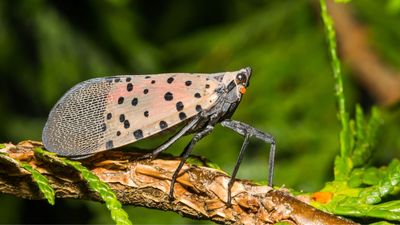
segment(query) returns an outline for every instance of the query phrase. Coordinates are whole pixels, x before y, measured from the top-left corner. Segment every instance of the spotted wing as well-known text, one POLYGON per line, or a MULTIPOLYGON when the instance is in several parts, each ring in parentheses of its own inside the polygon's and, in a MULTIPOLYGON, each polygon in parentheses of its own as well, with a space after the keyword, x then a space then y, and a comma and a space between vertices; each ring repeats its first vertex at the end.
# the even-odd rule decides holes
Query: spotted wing
POLYGON ((219 82, 214 78, 215 74, 160 74, 154 75, 119 76, 109 78, 99 78, 86 81, 75 86, 62 97, 51 111, 43 132, 42 140, 46 148, 61 155, 72 156, 87 155, 125 145, 147 137, 151 136, 189 119, 203 109, 208 109, 214 104, 219 95, 214 91, 218 86, 219 82))

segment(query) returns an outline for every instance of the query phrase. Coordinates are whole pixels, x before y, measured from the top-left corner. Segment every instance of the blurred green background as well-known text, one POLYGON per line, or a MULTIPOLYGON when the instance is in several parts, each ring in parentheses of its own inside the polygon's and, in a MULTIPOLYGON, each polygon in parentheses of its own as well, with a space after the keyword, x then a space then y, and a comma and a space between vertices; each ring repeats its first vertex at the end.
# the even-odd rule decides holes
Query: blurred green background
MULTIPOLYGON (((338 139, 339 125, 337 121, 334 93, 334 83, 317 1, 308 0, 286 1, 239 0, 203 1, 172 0, 168 1, 110 0, 61 1, 39 0, 1 0, 0 5, 0 130, 0 142, 16 142, 27 139, 39 140, 48 113, 57 100, 70 88, 77 83, 90 78, 122 74, 140 74, 170 72, 215 72, 236 70, 249 65, 253 68, 253 75, 247 92, 233 118, 247 123, 272 134, 277 139, 277 149, 275 185, 307 191, 316 191, 332 178, 333 159, 338 150, 338 139)), ((77 200, 57 200, 55 206, 50 206, 44 201, 30 201, 2 195, 0 199, 0 223, 112 223, 108 211, 103 204, 77 200)), ((400 4, 398 0, 384 1, 357 0, 351 3, 352 11, 357 18, 368 29, 368 39, 376 52, 393 68, 400 70, 400 4)), ((218 126, 213 133, 196 146, 194 154, 205 156, 231 173, 243 139, 239 135, 218 126)), ((400 153, 400 110, 398 105, 390 108, 382 108, 385 124, 381 131, 377 155, 371 162, 376 165, 383 165, 400 153)), ((269 147, 256 140, 252 140, 237 177, 261 181, 266 180, 268 151, 269 147)), ((135 224, 157 223, 172 224, 199 223, 203 222, 183 218, 173 213, 125 206, 135 224)), ((348 109, 352 112, 357 101, 367 110, 376 102, 352 75, 348 66, 344 64, 345 91, 348 109)), ((185 137, 167 152, 178 155, 189 139, 185 137)))

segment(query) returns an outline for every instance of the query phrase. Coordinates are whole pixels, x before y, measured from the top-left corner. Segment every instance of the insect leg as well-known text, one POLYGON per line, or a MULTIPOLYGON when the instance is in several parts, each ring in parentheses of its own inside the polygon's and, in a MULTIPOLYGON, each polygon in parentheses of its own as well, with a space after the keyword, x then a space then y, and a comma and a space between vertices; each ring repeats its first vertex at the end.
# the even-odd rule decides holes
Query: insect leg
POLYGON ((164 143, 158 147, 152 152, 143 156, 139 157, 139 159, 148 158, 152 158, 152 159, 156 158, 158 154, 165 150, 169 147, 181 137, 186 134, 187 130, 188 131, 196 125, 200 119, 200 116, 196 116, 193 120, 186 125, 177 133, 169 139, 164 143))
POLYGON ((195 144, 204 137, 208 135, 214 128, 214 127, 210 125, 206 125, 208 126, 201 131, 195 134, 191 141, 189 143, 185 148, 184 151, 181 156, 182 157, 180 163, 174 173, 171 180, 169 195, 169 199, 172 201, 174 198, 174 186, 179 173, 188 157, 192 151, 195 144))
MULTIPOLYGON (((234 173, 232 175, 228 185, 228 194, 230 194, 231 188, 235 179, 236 173, 238 169, 242 159, 244 150, 247 146, 249 137, 254 137, 263 141, 270 144, 269 166, 269 170, 268 181, 269 186, 272 186, 274 163, 276 144, 273 136, 269 134, 259 130, 249 125, 238 121, 227 119, 221 122, 222 126, 229 128, 245 137, 245 139, 236 164, 234 169, 234 173)), ((228 196, 228 205, 230 205, 230 200, 231 196, 228 196)))
POLYGON ((228 207, 231 206, 231 189, 234 183, 235 179, 237 173, 244 155, 245 149, 246 149, 249 142, 250 135, 247 133, 245 135, 245 138, 240 151, 239 155, 230 179, 228 185, 228 196, 227 203, 228 207))

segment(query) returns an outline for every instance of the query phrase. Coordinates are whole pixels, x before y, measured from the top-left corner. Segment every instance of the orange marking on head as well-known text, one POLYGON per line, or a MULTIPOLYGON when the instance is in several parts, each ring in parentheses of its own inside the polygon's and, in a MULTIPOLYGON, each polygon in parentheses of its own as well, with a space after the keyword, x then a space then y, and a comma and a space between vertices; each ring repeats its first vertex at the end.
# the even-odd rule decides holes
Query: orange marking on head
POLYGON ((241 87, 239 90, 239 91, 241 94, 245 94, 246 92, 246 88, 245 87, 241 87))

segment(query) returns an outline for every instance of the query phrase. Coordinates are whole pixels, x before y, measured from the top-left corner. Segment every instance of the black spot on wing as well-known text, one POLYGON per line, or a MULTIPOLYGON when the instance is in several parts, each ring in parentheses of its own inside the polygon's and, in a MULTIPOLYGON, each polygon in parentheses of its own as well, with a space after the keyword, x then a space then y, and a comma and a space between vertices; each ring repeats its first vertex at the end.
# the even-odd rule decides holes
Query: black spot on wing
POLYGON ((124 97, 119 97, 118 100, 118 104, 122 104, 124 101, 124 97))
POLYGON ((127 129, 131 126, 130 125, 129 120, 126 120, 122 123, 124 123, 124 128, 127 129))
POLYGON ((137 130, 133 132, 134 137, 138 140, 143 138, 143 131, 140 129, 137 130))
POLYGON ((108 150, 113 148, 113 142, 114 141, 110 140, 106 142, 106 149, 108 150))
POLYGON ((109 120, 112 118, 112 113, 108 113, 106 118, 109 120))
POLYGON ((167 101, 171 101, 173 98, 173 94, 171 92, 167 92, 166 94, 165 92, 164 99, 167 101))
POLYGON ((128 83, 127 86, 127 91, 129 92, 133 90, 133 84, 132 83, 128 83))
POLYGON ((121 123, 125 121, 125 115, 123 114, 121 114, 119 118, 119 120, 121 123))
POLYGON ((180 112, 179 115, 180 120, 183 120, 187 118, 186 114, 184 112, 180 112))
POLYGON ((176 107, 177 111, 179 111, 183 110, 184 106, 182 102, 180 101, 176 103, 176 107))
POLYGON ((197 112, 201 112, 202 110, 202 109, 201 105, 196 105, 195 109, 196 109, 197 112))
POLYGON ((138 99, 137 98, 133 98, 131 102, 132 106, 136 106, 138 103, 138 99))
POLYGON ((159 125, 161 129, 164 129, 168 127, 168 124, 164 121, 160 121, 159 125))

